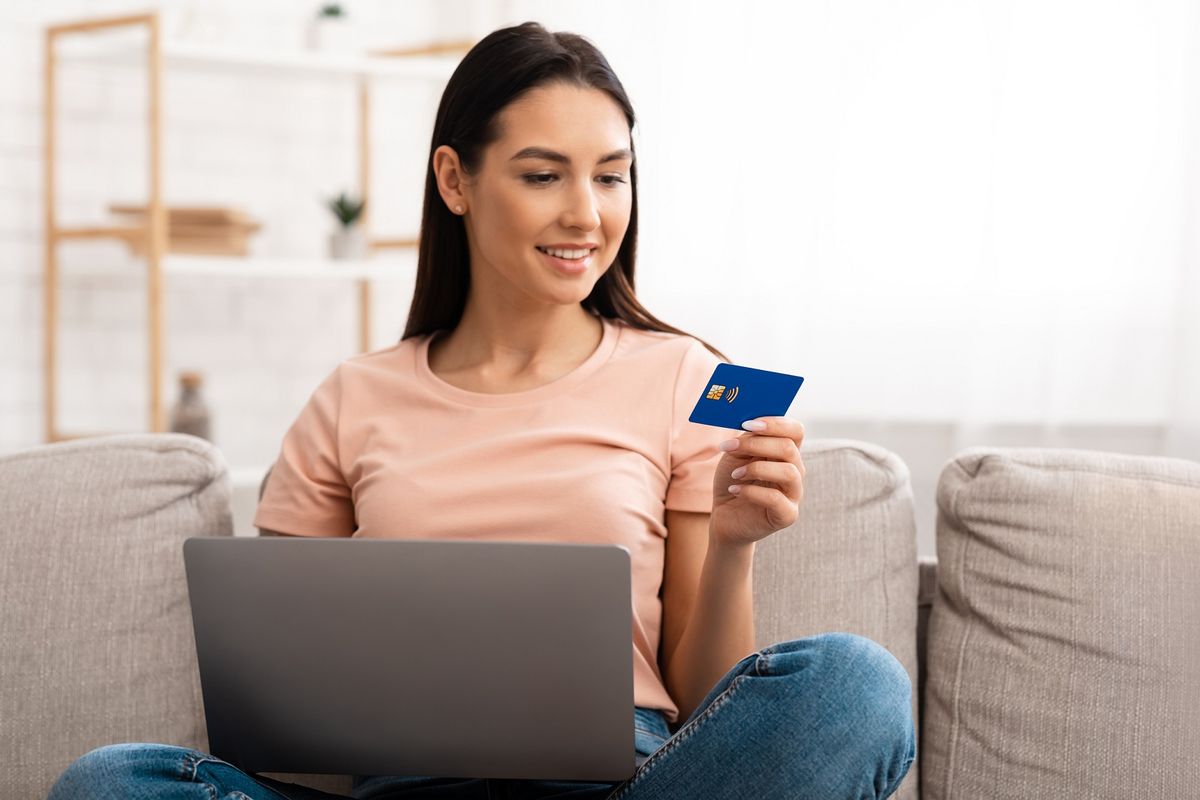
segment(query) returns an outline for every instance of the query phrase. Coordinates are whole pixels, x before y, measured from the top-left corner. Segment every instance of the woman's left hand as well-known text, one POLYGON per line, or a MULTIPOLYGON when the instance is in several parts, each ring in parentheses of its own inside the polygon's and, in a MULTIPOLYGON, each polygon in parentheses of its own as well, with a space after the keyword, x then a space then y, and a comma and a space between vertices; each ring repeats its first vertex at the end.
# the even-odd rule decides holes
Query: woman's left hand
POLYGON ((714 481, 714 497, 709 534, 723 544, 749 545, 793 524, 798 517, 804 494, 803 481, 805 470, 799 451, 804 435, 803 424, 789 417, 761 417, 766 426, 762 431, 743 433, 736 440, 738 447, 725 453, 717 465, 714 481), (732 475, 737 468, 745 468, 744 474, 732 475), (730 493, 730 486, 740 491, 730 493))

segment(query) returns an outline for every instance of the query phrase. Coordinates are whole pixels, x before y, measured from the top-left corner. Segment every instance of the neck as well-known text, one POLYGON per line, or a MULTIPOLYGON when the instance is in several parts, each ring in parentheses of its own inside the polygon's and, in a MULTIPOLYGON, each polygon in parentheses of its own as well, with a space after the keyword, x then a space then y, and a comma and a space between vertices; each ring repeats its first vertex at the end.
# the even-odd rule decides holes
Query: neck
POLYGON ((574 365, 583 361, 596 349, 603 335, 603 324, 598 316, 578 306, 557 309, 542 318, 518 318, 480 311, 473 313, 468 307, 456 328, 430 344, 430 358, 432 363, 436 351, 439 368, 449 371, 476 371, 500 378, 558 372, 564 364, 574 365))

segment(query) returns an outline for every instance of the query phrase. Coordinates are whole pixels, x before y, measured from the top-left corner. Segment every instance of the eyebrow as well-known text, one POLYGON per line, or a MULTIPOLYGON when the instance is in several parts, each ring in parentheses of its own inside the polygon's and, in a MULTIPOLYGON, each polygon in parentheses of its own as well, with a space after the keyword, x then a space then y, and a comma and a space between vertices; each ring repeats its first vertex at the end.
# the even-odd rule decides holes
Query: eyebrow
MULTIPOLYGON (((509 160, 530 159, 542 159, 565 164, 571 163, 569 157, 563 154, 543 147, 531 146, 521 150, 509 160)), ((634 158, 631 149, 623 148, 604 155, 596 163, 603 164, 610 161, 634 158)))

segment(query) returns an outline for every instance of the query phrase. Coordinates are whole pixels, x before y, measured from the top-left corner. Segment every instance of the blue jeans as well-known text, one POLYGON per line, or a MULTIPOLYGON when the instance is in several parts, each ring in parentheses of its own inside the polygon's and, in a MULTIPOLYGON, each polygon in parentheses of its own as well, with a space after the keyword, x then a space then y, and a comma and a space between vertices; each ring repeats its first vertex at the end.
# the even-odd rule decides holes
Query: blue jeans
MULTIPOLYGON (((517 800, 664 800, 671 797, 731 800, 886 798, 894 792, 915 758, 916 740, 911 710, 911 683, 905 670, 887 650, 867 638, 845 633, 828 633, 774 644, 742 659, 717 683, 688 719, 672 733, 663 715, 655 709, 636 708, 634 736, 639 765, 634 775, 622 783, 400 776, 355 777, 351 797, 366 798, 517 800)), ((115 799, 128 800, 326 800, 339 796, 247 773, 202 751, 164 744, 126 743, 97 747, 72 763, 53 786, 47 800, 115 799)))

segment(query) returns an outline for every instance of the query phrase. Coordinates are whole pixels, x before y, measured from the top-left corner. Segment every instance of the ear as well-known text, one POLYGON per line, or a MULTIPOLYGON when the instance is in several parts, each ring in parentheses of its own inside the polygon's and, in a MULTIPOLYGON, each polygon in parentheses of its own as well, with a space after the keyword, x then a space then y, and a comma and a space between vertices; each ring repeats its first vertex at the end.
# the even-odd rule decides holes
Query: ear
POLYGON ((432 165, 439 193, 448 208, 452 210, 457 206, 461 206, 466 210, 470 210, 470 205, 465 173, 462 168, 461 162, 456 151, 448 145, 441 145, 434 151, 432 165))

